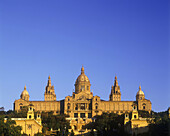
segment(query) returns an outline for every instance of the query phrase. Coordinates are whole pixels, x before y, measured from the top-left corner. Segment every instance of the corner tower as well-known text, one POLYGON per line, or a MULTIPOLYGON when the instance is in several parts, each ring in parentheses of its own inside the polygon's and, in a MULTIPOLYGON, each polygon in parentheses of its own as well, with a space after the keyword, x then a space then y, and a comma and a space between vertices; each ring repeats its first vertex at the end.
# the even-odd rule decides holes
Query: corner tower
POLYGON ((112 84, 111 91, 111 95, 110 93, 109 100, 112 101, 121 101, 121 97, 120 86, 118 85, 117 76, 115 76, 114 85, 114 87, 112 84))
POLYGON ((26 90, 26 86, 25 84, 23 92, 21 93, 20 98, 24 100, 29 101, 29 96, 30 98, 28 91, 26 90))
POLYGON ((51 79, 49 75, 48 80, 48 82, 46 87, 45 90, 45 94, 44 95, 45 101, 56 101, 56 97, 54 89, 54 86, 51 86, 51 79))
POLYGON ((81 72, 81 73, 76 80, 75 85, 75 93, 85 92, 90 93, 90 89, 91 85, 89 80, 87 76, 86 76, 84 71, 84 67, 82 65, 81 72))
POLYGON ((136 101, 140 100, 144 100, 145 98, 144 92, 141 90, 141 86, 139 86, 139 90, 136 95, 136 101))
POLYGON ((34 119, 34 109, 32 104, 31 104, 28 106, 27 119, 34 119))

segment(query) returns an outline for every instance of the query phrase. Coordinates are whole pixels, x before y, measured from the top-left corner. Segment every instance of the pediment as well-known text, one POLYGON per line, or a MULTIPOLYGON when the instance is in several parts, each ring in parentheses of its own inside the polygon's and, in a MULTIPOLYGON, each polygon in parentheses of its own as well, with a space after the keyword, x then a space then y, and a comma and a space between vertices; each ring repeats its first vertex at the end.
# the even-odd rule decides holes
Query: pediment
POLYGON ((89 101, 87 100, 91 99, 91 95, 89 93, 83 92, 78 93, 80 94, 76 94, 75 99, 79 101, 89 101))

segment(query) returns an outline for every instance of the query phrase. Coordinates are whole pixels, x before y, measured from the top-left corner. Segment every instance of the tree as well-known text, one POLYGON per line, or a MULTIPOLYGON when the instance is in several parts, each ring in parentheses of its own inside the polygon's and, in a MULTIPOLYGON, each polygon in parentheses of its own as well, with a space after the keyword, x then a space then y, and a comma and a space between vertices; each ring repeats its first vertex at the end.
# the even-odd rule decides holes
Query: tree
POLYGON ((38 134, 34 134, 34 136, 45 136, 41 133, 36 133, 38 134))
POLYGON ((11 136, 21 136, 21 130, 22 130, 21 126, 16 126, 16 122, 10 119, 11 118, 7 119, 6 123, 4 123, 4 119, 2 116, 0 119, 0 135, 11 136))
POLYGON ((70 136, 74 136, 74 133, 72 129, 71 132, 70 136))
POLYGON ((66 116, 65 114, 57 115, 53 115, 53 113, 51 112, 46 113, 48 112, 42 112, 42 116, 43 130, 43 134, 46 130, 50 130, 52 128, 54 130, 60 130, 60 132, 58 132, 58 135, 68 135, 69 131, 68 133, 68 130, 70 127, 69 121, 66 120, 66 116))
POLYGON ((122 115, 120 115, 112 113, 103 113, 102 115, 98 116, 95 117, 95 122, 92 122, 86 125, 86 128, 91 129, 91 133, 92 132, 94 128, 95 129, 97 130, 98 135, 105 135, 109 136, 118 135, 127 135, 124 131, 124 114, 122 115))
POLYGON ((155 116, 154 123, 151 123, 149 126, 149 135, 152 136, 169 136, 170 130, 170 119, 168 118, 168 114, 164 114, 160 113, 161 114, 158 114, 155 116))

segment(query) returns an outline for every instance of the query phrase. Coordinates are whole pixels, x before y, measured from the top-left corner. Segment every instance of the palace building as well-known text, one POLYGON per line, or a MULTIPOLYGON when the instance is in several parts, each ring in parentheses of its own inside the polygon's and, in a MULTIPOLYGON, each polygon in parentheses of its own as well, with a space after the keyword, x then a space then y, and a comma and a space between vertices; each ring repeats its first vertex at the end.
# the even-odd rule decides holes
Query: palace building
POLYGON ((68 121, 69 120, 70 120, 70 124, 75 133, 75 131, 80 131, 84 125, 92 121, 94 116, 99 115, 100 115, 104 112, 111 113, 111 112, 119 114, 128 113, 132 112, 132 107, 134 104, 137 105, 137 109, 140 110, 144 110, 150 112, 151 110, 151 101, 146 99, 145 98, 144 92, 141 90, 141 86, 139 86, 139 90, 136 95, 136 100, 134 101, 123 101, 121 100, 121 96, 120 85, 119 87, 117 76, 116 76, 114 81, 114 85, 111 86, 111 90, 108 101, 103 100, 98 96, 93 96, 93 92, 90 90, 91 86, 89 78, 85 75, 85 71, 83 66, 81 69, 81 73, 76 80, 75 85, 75 90, 72 94, 72 96, 66 96, 64 100, 58 100, 56 99, 56 95, 54 90, 54 86, 51 85, 51 80, 50 76, 49 76, 47 85, 45 89, 44 97, 44 101, 30 101, 29 99, 30 97, 28 91, 26 90, 26 86, 25 86, 23 91, 20 96, 20 99, 14 101, 14 109, 15 111, 19 111, 23 106, 27 106, 30 104, 34 105, 34 110, 36 111, 43 112, 41 111, 48 112, 53 111, 55 115, 56 114, 65 114, 69 115, 68 121))

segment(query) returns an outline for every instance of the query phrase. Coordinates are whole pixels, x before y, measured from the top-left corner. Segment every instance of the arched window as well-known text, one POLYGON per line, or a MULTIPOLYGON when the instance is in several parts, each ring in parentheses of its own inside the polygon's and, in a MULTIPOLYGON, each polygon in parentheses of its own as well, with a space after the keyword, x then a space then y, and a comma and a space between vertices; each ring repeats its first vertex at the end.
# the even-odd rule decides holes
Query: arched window
POLYGON ((75 105, 75 110, 78 110, 78 104, 75 105))
POLYGON ((85 103, 81 103, 80 105, 80 109, 83 110, 85 110, 85 103))
POLYGON ((83 84, 81 87, 82 92, 83 91, 85 90, 85 86, 83 84))
POLYGON ((98 108, 98 106, 96 106, 96 111, 98 108))
POLYGON ((136 109, 135 105, 134 107, 134 111, 136 109))
POLYGON ((67 104, 67 109, 70 109, 70 103, 67 104))

